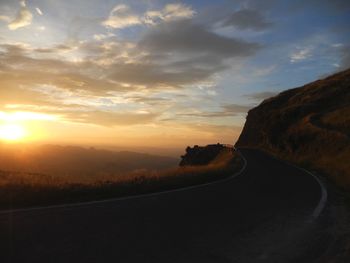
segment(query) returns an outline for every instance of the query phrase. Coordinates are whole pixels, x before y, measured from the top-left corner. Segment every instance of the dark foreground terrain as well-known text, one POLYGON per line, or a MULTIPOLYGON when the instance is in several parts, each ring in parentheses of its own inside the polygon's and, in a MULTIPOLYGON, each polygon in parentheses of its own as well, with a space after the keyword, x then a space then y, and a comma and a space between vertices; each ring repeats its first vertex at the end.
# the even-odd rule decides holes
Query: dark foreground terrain
MULTIPOLYGON (((232 178, 195 188, 122 200, 56 208, 6 212, 0 214, 0 262, 202 262, 329 262, 333 252, 331 248, 334 241, 326 229, 334 222, 319 183, 312 175, 255 150, 241 149, 248 164, 243 172, 232 178)), ((346 262, 347 255, 343 255, 335 262, 346 262)))
POLYGON ((328 175, 330 179, 341 187, 350 189, 350 73, 350 69, 298 88, 288 90, 264 101, 258 106, 249 111, 245 125, 236 146, 256 148, 263 150, 279 157, 322 172, 328 175))
MULTIPOLYGON (((218 147, 221 149, 212 156, 211 147, 201 147, 204 152, 204 156, 208 154, 213 158, 201 165, 190 164, 178 167, 160 170, 151 170, 143 169, 128 173, 118 175, 102 176, 97 180, 90 182, 82 181, 78 183, 73 183, 70 181, 65 181, 60 177, 56 177, 45 174, 31 173, 25 173, 9 171, 0 171, 0 210, 11 210, 20 208, 37 207, 67 204, 81 202, 96 201, 164 191, 203 184, 228 177, 242 168, 244 162, 240 155, 232 147, 218 147)), ((184 160, 188 159, 188 155, 184 155, 184 160)), ((201 161, 202 155, 198 156, 201 161)), ((199 158, 189 158, 195 160, 199 158)), ((80 178, 78 174, 75 178, 80 178)))

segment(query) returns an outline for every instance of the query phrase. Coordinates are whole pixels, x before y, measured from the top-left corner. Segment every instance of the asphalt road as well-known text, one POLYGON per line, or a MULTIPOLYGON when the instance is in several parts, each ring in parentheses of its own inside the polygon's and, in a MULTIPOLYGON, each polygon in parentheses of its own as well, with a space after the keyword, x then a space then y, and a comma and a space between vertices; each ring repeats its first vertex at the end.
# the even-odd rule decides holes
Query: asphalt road
POLYGON ((309 241, 314 234, 317 219, 313 219, 314 210, 319 204, 322 194, 319 183, 310 174, 254 150, 240 149, 247 161, 246 169, 240 175, 229 180, 191 189, 125 200, 70 207, 23 211, 0 214, 0 262, 136 262, 309 262, 321 252, 323 243, 314 244, 309 241))

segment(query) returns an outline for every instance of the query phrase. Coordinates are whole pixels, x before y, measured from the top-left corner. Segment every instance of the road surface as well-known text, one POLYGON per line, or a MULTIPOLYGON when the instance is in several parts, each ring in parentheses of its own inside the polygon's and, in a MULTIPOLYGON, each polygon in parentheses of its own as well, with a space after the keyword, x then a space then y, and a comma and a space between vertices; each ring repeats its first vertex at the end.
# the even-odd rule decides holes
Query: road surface
POLYGON ((320 204, 322 193, 319 182, 308 173, 255 150, 240 149, 247 162, 244 172, 230 180, 190 189, 124 200, 69 207, 21 211, 0 214, 0 262, 117 262, 246 262, 310 262, 322 252, 325 242, 311 242, 318 221, 313 217, 315 210, 320 204))

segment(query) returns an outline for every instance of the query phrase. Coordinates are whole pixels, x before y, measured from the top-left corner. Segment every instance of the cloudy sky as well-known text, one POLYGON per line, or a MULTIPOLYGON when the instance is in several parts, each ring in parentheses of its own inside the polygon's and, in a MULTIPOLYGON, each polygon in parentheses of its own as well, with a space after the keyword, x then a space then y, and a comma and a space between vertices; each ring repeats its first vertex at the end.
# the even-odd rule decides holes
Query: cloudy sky
POLYGON ((266 98, 286 89, 298 86, 344 69, 350 66, 350 2, 346 0, 275 1, 271 0, 174 1, 148 0, 127 1, 97 0, 0 0, 0 124, 13 123, 22 125, 26 130, 28 141, 90 145, 118 145, 168 147, 183 147, 187 145, 222 142, 233 143, 241 131, 248 110, 266 98))

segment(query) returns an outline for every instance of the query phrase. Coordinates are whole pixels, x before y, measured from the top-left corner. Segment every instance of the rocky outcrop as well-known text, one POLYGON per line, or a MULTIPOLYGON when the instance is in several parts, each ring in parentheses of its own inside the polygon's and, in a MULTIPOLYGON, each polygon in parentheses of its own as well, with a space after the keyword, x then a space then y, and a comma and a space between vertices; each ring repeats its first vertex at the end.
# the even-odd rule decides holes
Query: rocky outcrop
POLYGON ((288 160, 323 171, 330 175, 339 183, 344 186, 350 187, 350 76, 350 69, 324 79, 316 81, 301 87, 285 91, 274 97, 265 100, 258 106, 249 111, 244 128, 235 146, 258 148, 288 160))

